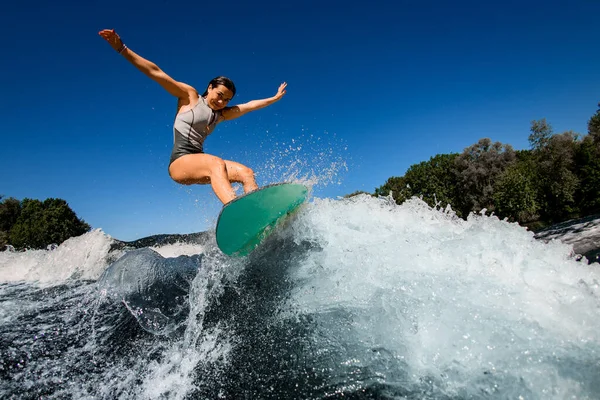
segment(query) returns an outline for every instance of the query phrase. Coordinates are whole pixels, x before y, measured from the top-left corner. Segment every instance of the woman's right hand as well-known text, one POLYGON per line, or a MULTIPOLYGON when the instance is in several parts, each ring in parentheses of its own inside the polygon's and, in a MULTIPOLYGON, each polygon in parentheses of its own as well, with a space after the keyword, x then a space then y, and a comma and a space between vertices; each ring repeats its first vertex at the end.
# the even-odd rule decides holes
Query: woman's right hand
POLYGON ((121 39, 114 29, 105 29, 101 31, 100 30, 99 35, 107 41, 115 51, 120 51, 123 47, 124 45, 121 39))

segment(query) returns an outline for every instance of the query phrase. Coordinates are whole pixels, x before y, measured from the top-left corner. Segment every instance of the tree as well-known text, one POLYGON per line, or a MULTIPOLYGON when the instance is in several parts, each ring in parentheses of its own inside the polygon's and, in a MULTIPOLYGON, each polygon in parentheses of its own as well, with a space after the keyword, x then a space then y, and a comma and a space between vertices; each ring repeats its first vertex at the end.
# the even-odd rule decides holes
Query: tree
POLYGON ((535 170, 529 161, 517 161, 515 164, 507 168, 497 181, 494 196, 496 212, 500 218, 506 217, 511 220, 523 223, 529 222, 535 220, 539 217, 539 206, 536 200, 537 192, 535 183, 536 175, 535 170))
POLYGON ((349 194, 344 195, 344 198, 350 198, 359 195, 364 194, 371 195, 371 194, 364 191, 358 190, 354 192, 349 194))
POLYGON ((597 104, 599 108, 593 116, 588 121, 588 135, 584 137, 577 148, 575 156, 576 174, 579 179, 580 185, 576 200, 579 205, 582 212, 588 214, 600 211, 600 103, 597 104))
POLYGON ((540 187, 538 201, 543 212, 542 216, 551 221, 561 220, 578 211, 575 201, 575 194, 579 184, 579 179, 575 173, 575 156, 578 135, 571 131, 560 134, 555 134, 548 141, 545 147, 533 151, 537 160, 536 164, 540 187))
POLYGON ((405 175, 406 182, 411 191, 411 195, 421 197, 428 204, 433 207, 440 205, 444 207, 449 204, 453 206, 456 202, 456 175, 454 169, 454 162, 458 154, 453 152, 452 154, 439 154, 431 158, 427 161, 411 166, 405 175))
POLYGON ((470 212, 485 209, 520 222, 536 222, 542 225, 585 214, 600 212, 600 102, 598 110, 588 121, 588 134, 582 140, 579 134, 569 131, 555 135, 551 126, 545 119, 531 121, 529 140, 532 150, 514 151, 510 145, 492 141, 488 138, 481 139, 475 144, 467 148, 460 154, 439 154, 427 161, 410 166, 404 176, 389 178, 385 184, 375 190, 375 194, 387 196, 390 191, 398 204, 413 196, 420 196, 431 206, 449 203, 459 216, 466 217, 470 212))
POLYGON ((11 197, 3 200, 0 204, 0 231, 8 232, 11 228, 16 222, 21 210, 20 202, 16 199, 11 197))
MULTIPOLYGON (((5 249, 6 245, 10 244, 9 239, 9 232, 11 228, 15 223, 21 211, 20 207, 20 203, 18 200, 11 197, 3 200, 0 204, 0 251, 5 249)), ((4 196, 0 196, 0 200, 4 198, 4 196)))
POLYGON ((577 149, 576 156, 576 174, 579 180, 579 190, 577 193, 576 201, 579 205, 582 212, 586 214, 597 213, 600 209, 600 150, 592 135, 587 135, 581 142, 577 149))
POLYGON ((529 142, 533 150, 540 150, 546 147, 549 141, 552 136, 553 132, 551 125, 547 123, 546 119, 544 118, 540 120, 532 120, 530 129, 531 133, 529 136, 529 142))
POLYGON ((405 177, 390 177, 385 184, 380 187, 375 189, 375 195, 380 196, 387 197, 391 193, 397 204, 402 204, 406 200, 412 197, 412 193, 411 188, 407 186, 407 182, 405 177))
POLYGON ((14 247, 19 249, 26 248, 44 248, 50 244, 59 244, 71 237, 81 235, 91 229, 89 225, 79 218, 75 214, 68 205, 66 201, 61 199, 49 198, 42 202, 38 200, 24 199, 21 203, 21 212, 17 220, 11 229, 9 237, 11 243, 14 247))
POLYGON ((458 190, 461 194, 457 206, 464 217, 472 211, 479 211, 485 208, 490 211, 494 211, 494 187, 496 181, 508 167, 515 162, 516 156, 512 146, 498 142, 493 143, 489 138, 483 138, 473 145, 465 149, 455 160, 458 190))
POLYGON ((590 119, 588 122, 588 133, 596 144, 600 144, 600 103, 597 104, 599 108, 596 112, 590 119))
POLYGON ((408 199, 414 196, 420 197, 428 204, 433 207, 438 205, 445 206, 448 204, 453 205, 456 200, 456 186, 454 169, 454 159, 459 155, 454 153, 452 154, 439 154, 433 157, 428 161, 413 165, 409 168, 403 177, 394 177, 387 180, 386 184, 376 189, 375 194, 381 196, 387 196, 391 192, 397 204, 401 204, 408 199))

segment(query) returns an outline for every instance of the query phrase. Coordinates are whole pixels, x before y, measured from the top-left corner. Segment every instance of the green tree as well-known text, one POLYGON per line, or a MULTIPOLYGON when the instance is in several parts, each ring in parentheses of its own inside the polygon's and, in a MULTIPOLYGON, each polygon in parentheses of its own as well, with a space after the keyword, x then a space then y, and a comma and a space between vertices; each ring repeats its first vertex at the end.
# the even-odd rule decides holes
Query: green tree
POLYGON ((386 196, 391 192, 398 205, 413 196, 420 196, 431 206, 450 203, 459 216, 465 217, 472 211, 479 211, 484 208, 497 214, 521 222, 535 222, 539 225, 555 222, 583 214, 587 215, 600 211, 600 102, 598 111, 588 120, 588 135, 581 139, 577 133, 570 131, 554 135, 552 127, 545 119, 531 121, 529 139, 531 149, 515 152, 510 145, 492 141, 486 138, 467 148, 460 154, 447 154, 437 155, 428 161, 412 165, 402 177, 390 177, 385 184, 375 190, 375 195, 386 196))
POLYGON ((529 140, 532 149, 537 150, 542 149, 546 147, 549 141, 552 136, 553 132, 551 125, 547 123, 546 119, 544 118, 540 120, 534 120, 531 122, 529 140))
POLYGON ((420 197, 428 204, 433 207, 440 206, 444 207, 449 203, 452 207, 456 201, 456 183, 454 169, 454 161, 458 154, 454 153, 450 154, 439 154, 424 162, 410 166, 405 175, 401 177, 395 177, 389 178, 385 184, 375 190, 375 195, 382 196, 388 196, 390 191, 397 204, 401 204, 408 199, 414 196, 420 197))
POLYGON ((582 212, 586 214, 596 213, 600 211, 600 103, 598 103, 598 109, 594 115, 588 120, 588 135, 583 138, 577 150, 576 159, 576 173, 580 181, 579 190, 577 196, 577 201, 582 212))
POLYGON ((24 199, 21 203, 21 212, 17 220, 10 230, 10 243, 18 249, 27 248, 33 248, 35 249, 44 248, 50 244, 59 244, 71 237, 78 236, 90 230, 90 226, 78 217, 68 205, 67 202, 61 199, 49 198, 42 202, 38 200, 24 199))
MULTIPOLYGON (((3 250, 9 243, 9 232, 12 227, 16 222, 21 210, 20 203, 18 200, 11 197, 3 200, 0 204, 0 250, 3 250)), ((0 196, 0 200, 4 198, 3 196, 0 196)))
POLYGON ((8 232, 15 223, 21 211, 20 201, 14 198, 10 197, 3 200, 0 204, 0 231, 8 232))
POLYGON ((576 202, 576 195, 580 182, 576 173, 577 169, 575 161, 578 145, 578 134, 569 130, 561 134, 554 134, 551 125, 544 119, 532 121, 530 131, 529 141, 532 148, 532 153, 535 163, 531 166, 536 170, 537 202, 540 210, 540 214, 543 219, 551 222, 563 219, 579 211, 576 202))
POLYGON ((545 147, 533 151, 537 160, 536 167, 539 181, 538 202, 542 211, 542 216, 549 221, 559 221, 579 211, 575 202, 575 195, 579 185, 579 179, 575 173, 575 156, 578 145, 577 140, 578 134, 569 131, 561 134, 556 134, 551 137, 545 147))
POLYGON ((385 184, 380 187, 375 189, 375 195, 380 196, 387 197, 391 193, 397 204, 400 204, 411 197, 412 197, 412 193, 411 188, 407 186, 407 182, 405 177, 389 177, 385 184))
POLYGON ((364 191, 359 190, 352 193, 344 195, 344 198, 348 198, 363 194, 371 195, 371 194, 364 191))
POLYGON ((584 214, 591 214, 600 211, 600 150, 598 145, 594 141, 594 137, 590 134, 583 139, 577 149, 576 158, 576 173, 580 183, 576 201, 579 205, 581 210, 584 214))
POLYGON ((539 206, 536 200, 537 196, 537 192, 535 183, 536 179, 536 174, 529 161, 517 161, 516 163, 507 168, 497 181, 494 196, 495 205, 498 216, 502 218, 506 217, 513 221, 524 223, 536 220, 539 216, 539 206))
POLYGON ((590 119, 588 122, 588 133, 596 144, 600 144, 600 103, 597 104, 599 108, 596 112, 590 119))
POLYGON ((428 161, 413 165, 406 172, 405 177, 407 184, 410 189, 411 195, 421 197, 428 204, 433 207, 438 205, 444 207, 449 204, 453 206, 456 201, 456 175, 454 169, 454 162, 458 154, 454 153, 451 154, 439 154, 433 157, 428 161))
POLYGON ((494 188, 497 180, 509 166, 515 163, 516 156, 512 146, 498 142, 493 142, 488 138, 483 138, 473 145, 465 149, 455 160, 457 180, 457 189, 460 194, 457 206, 463 216, 467 216, 471 211, 479 211, 485 208, 489 211, 494 211, 494 188))

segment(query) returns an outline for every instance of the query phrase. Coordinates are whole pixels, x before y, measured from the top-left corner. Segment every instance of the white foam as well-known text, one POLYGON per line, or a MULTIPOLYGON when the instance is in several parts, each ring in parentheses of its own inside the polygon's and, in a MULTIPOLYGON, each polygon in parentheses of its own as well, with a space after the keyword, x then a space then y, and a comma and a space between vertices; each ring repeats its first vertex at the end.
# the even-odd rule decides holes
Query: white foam
POLYGON ((98 228, 81 236, 70 238, 57 247, 46 250, 29 250, 21 252, 7 251, 0 253, 0 282, 10 282, 25 281, 41 283, 54 283, 64 281, 68 279, 87 279, 96 280, 106 268, 108 263, 107 258, 113 239, 98 228))
MULTIPOLYGON (((598 264, 589 265, 574 260, 571 246, 557 241, 546 244, 535 239, 532 233, 517 225, 486 216, 471 216, 466 222, 452 214, 432 209, 416 198, 398 206, 388 200, 363 195, 340 201, 316 199, 293 225, 295 240, 315 242, 324 249, 311 254, 294 273, 298 283, 289 308, 329 321, 332 315, 344 314, 335 328, 338 332, 320 333, 320 337, 338 340, 344 348, 361 347, 383 348, 405 361, 416 380, 424 376, 447 377, 448 395, 457 394, 456 390, 468 390, 468 384, 489 370, 503 378, 518 376, 538 394, 551 387, 561 392, 575 384, 559 374, 559 360, 568 356, 590 356, 590 349, 600 349, 600 269, 598 264)), ((319 343, 324 348, 331 344, 319 343)))
POLYGON ((150 247, 157 252, 162 256, 166 258, 170 258, 177 257, 183 255, 189 256, 198 254, 203 253, 205 249, 205 245, 195 244, 191 244, 178 242, 173 244, 163 245, 150 247))

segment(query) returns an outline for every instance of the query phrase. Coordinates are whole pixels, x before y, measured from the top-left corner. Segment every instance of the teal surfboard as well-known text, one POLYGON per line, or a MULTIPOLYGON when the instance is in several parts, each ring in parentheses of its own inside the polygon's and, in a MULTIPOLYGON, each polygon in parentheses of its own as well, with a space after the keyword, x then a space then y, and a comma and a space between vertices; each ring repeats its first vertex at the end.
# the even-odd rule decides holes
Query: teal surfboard
POLYGON ((223 208, 217 221, 216 234, 217 245, 224 254, 236 256, 245 256, 251 252, 268 236, 276 225, 288 215, 293 212, 306 201, 308 190, 306 186, 300 184, 282 183, 267 186, 239 197, 226 204, 223 208))

